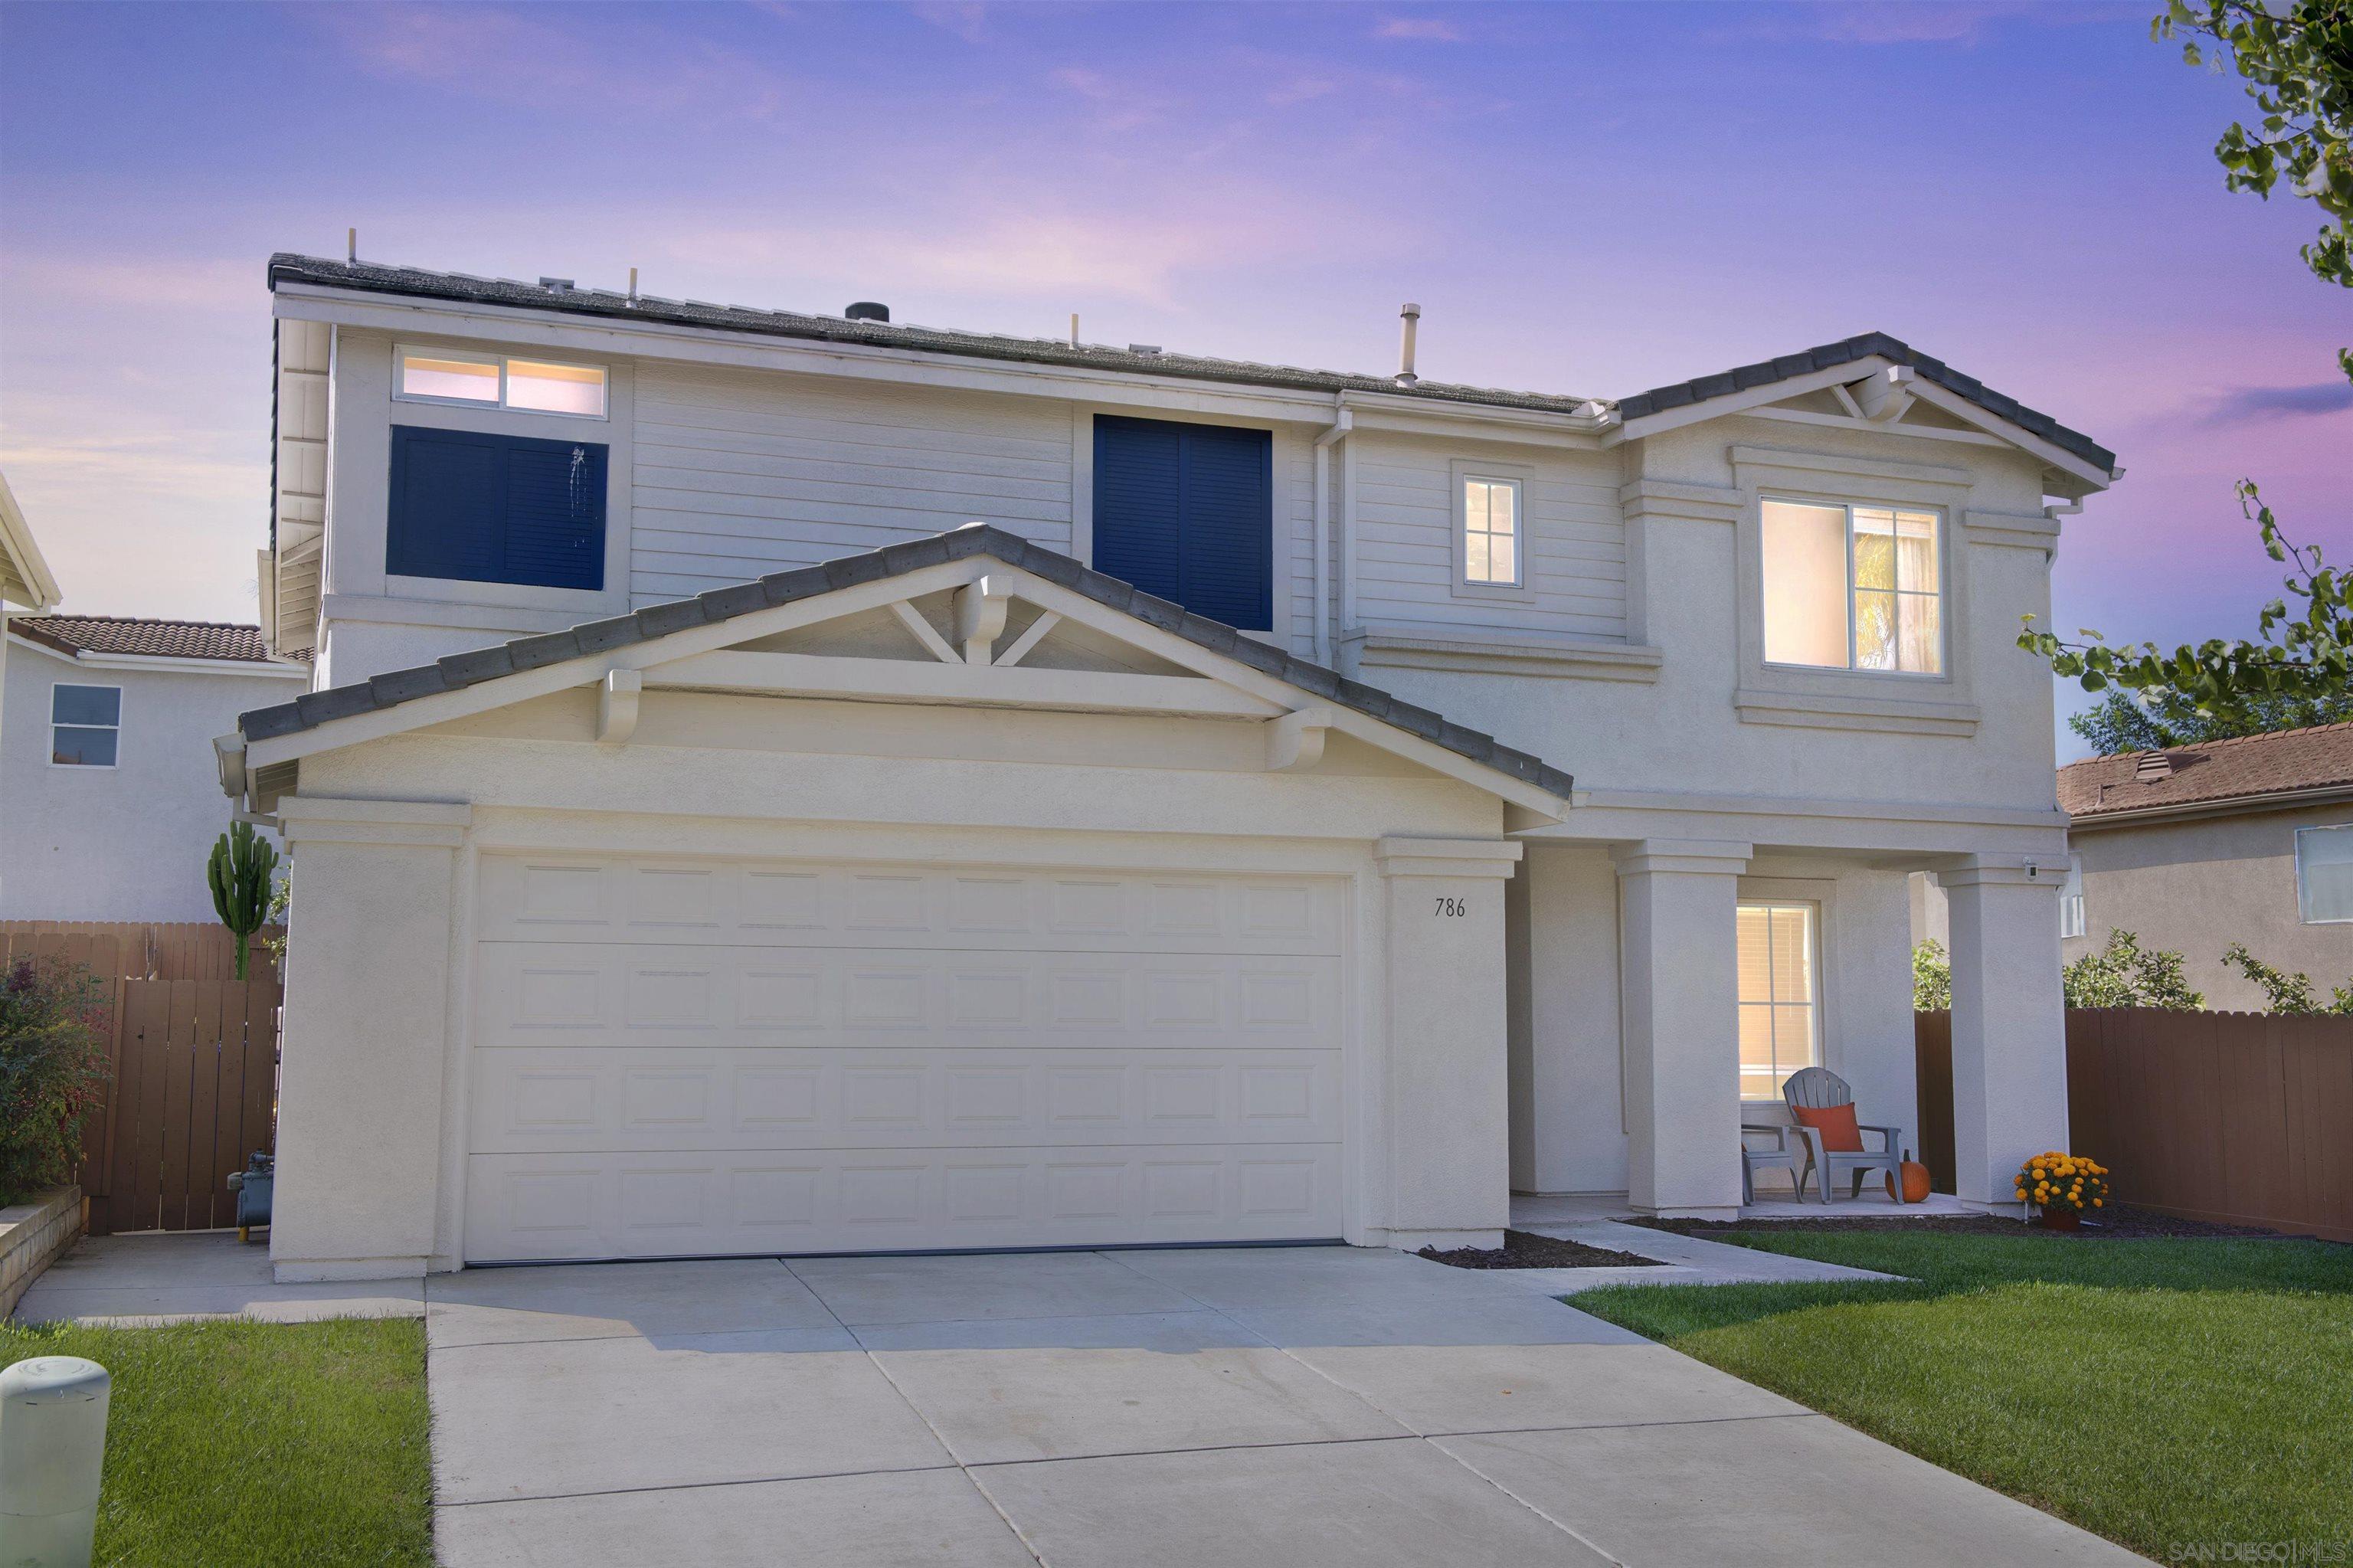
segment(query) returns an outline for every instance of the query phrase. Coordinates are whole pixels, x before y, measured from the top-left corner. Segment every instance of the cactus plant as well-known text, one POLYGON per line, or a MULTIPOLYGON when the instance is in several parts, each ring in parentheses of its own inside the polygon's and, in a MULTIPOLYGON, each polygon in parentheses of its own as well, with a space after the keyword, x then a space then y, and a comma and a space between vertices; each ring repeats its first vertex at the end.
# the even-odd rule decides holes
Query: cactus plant
POLYGON ((236 977, 240 981, 247 980, 251 937, 265 922, 272 894, 272 874, 279 858, 273 847, 247 822, 237 821, 216 842, 207 863, 206 875, 217 917, 237 936, 236 977))

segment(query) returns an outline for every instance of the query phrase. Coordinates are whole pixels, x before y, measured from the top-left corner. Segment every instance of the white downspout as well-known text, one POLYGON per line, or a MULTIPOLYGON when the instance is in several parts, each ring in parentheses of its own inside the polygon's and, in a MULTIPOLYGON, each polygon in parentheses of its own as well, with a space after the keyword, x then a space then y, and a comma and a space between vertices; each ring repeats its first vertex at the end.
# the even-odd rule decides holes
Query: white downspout
POLYGON ((1335 399, 1335 421, 1314 441, 1314 612, 1313 647, 1314 662, 1327 668, 1332 667, 1330 452, 1332 445, 1345 437, 1353 428, 1353 415, 1345 406, 1345 392, 1335 399))

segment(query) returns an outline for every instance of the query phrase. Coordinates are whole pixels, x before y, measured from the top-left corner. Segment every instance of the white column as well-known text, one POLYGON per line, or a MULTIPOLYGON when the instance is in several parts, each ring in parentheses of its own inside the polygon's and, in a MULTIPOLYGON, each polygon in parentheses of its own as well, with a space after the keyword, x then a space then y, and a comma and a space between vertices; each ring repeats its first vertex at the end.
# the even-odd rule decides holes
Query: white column
POLYGON ((2039 1151, 2067 1147, 2068 1121, 2064 1018, 2056 899, 2063 882, 2063 866, 2031 865, 2016 857, 1973 856, 1936 874, 1948 899, 1952 980, 1952 1050, 1957 1194, 1966 1204, 1990 1209, 2014 1208, 2013 1178, 2021 1163, 2039 1151))
POLYGON ((457 856, 471 819, 471 807, 441 803, 349 800, 293 796, 280 801, 292 884, 281 1045, 277 1170, 269 1244, 275 1273, 280 1281, 418 1277, 436 1251, 457 856))
POLYGON ((1738 1031, 1736 924, 1737 880, 1753 853, 1749 843, 1714 841, 1646 840, 1614 851, 1620 885, 1621 981, 1630 1205, 1644 1213, 1718 1218, 1736 1217, 1740 1207, 1738 1031))
POLYGON ((1498 1247, 1509 1218, 1507 1041, 1504 885, 1523 853, 1516 841, 1389 838, 1379 840, 1376 856, 1386 891, 1387 1126, 1389 1184, 1385 1241, 1394 1247, 1498 1247))

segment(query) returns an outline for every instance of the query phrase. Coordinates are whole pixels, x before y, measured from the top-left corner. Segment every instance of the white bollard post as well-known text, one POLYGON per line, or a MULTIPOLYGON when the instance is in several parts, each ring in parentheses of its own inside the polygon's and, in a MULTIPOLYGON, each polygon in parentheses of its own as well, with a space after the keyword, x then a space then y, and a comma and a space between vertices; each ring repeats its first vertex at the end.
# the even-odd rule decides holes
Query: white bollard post
POLYGON ((91 1561, 111 1387, 110 1374, 100 1364, 77 1357, 46 1356, 19 1361, 0 1372, 0 1568, 88 1568, 91 1561))

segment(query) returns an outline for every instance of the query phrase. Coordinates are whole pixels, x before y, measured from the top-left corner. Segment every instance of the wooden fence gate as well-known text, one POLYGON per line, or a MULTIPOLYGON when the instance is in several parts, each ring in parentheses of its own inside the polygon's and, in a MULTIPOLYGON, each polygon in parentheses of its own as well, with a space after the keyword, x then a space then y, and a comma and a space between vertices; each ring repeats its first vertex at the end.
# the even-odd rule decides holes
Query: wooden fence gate
POLYGON ((115 979, 111 1032, 112 1074, 104 1106, 85 1123, 80 1185, 87 1198, 90 1233, 218 1228, 234 1224, 235 1200, 225 1181, 255 1151, 274 1150, 280 987, 274 980, 157 980, 115 979))

